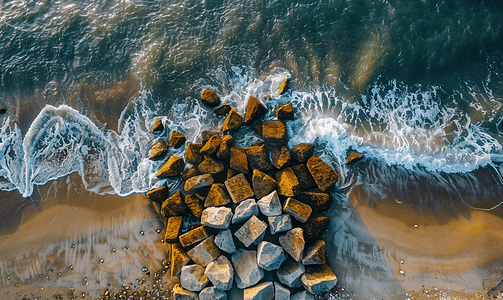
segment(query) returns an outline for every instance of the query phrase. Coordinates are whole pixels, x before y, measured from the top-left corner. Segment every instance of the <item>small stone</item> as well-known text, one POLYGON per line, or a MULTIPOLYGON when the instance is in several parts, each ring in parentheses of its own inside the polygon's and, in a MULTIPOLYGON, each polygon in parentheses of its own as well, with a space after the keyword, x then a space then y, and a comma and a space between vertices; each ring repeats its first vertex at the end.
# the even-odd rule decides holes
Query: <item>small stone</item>
POLYGON ((152 128, 152 133, 157 134, 159 134, 163 132, 164 130, 164 126, 161 119, 156 119, 152 128))
POLYGON ((188 179, 201 174, 197 168, 188 168, 181 174, 182 178, 184 181, 188 180, 188 179))
POLYGON ((363 156, 363 154, 361 154, 353 150, 349 150, 347 154, 347 164, 351 164, 355 163, 360 160, 363 156))
POLYGON ((172 245, 171 256, 171 267, 170 265, 171 272, 171 276, 176 276, 180 274, 183 267, 187 265, 190 261, 191 260, 190 258, 179 244, 174 244, 172 245))
POLYGON ((329 194, 324 193, 306 192, 302 192, 297 196, 298 200, 299 200, 304 203, 309 205, 312 208, 313 212, 317 212, 324 211, 329 209, 332 203, 332 199, 329 194))
POLYGON ((294 172, 299 182, 301 189, 306 190, 316 187, 316 183, 310 173, 305 164, 300 164, 298 165, 292 166, 291 168, 294 172))
POLYGON ((231 109, 231 106, 228 104, 224 104, 214 109, 214 113, 217 115, 222 116, 227 115, 231 109))
POLYGON ((286 146, 282 146, 280 147, 271 147, 271 157, 273 166, 277 169, 281 169, 289 166, 291 162, 291 158, 287 147, 286 146))
POLYGON ((269 194, 276 189, 277 185, 277 182, 270 176, 256 169, 254 171, 253 169, 252 183, 253 189, 256 196, 259 199, 269 194))
POLYGON ((224 132, 232 130, 236 130, 240 128, 242 124, 242 116, 235 109, 231 109, 227 116, 222 128, 222 132, 224 132))
POLYGON ((223 291, 213 286, 211 287, 207 287, 202 290, 199 294, 199 300, 228 300, 226 292, 223 291))
POLYGON ((211 187, 206 198, 204 205, 205 207, 218 206, 222 206, 231 203, 231 199, 226 189, 224 184, 218 183, 214 183, 211 187))
POLYGON ((295 174, 291 168, 286 168, 281 170, 276 174, 276 178, 278 185, 278 194, 284 196, 291 197, 295 196, 299 194, 301 190, 300 188, 300 184, 295 174))
POLYGON ((290 290, 286 288, 279 283, 278 282, 274 282, 275 296, 274 300, 290 300, 290 290))
POLYGON ((187 208, 183 200, 182 195, 180 191, 177 191, 170 197, 164 201, 161 207, 161 216, 163 217, 180 216, 184 215, 187 209, 187 208))
POLYGON ((239 203, 239 205, 235 208, 235 212, 232 221, 233 224, 243 222, 247 220, 253 215, 258 216, 259 214, 259 210, 257 205, 255 199, 251 198, 243 201, 239 203))
POLYGON ((329 266, 325 264, 321 265, 317 265, 308 267, 305 272, 301 279, 303 285, 306 290, 313 294, 317 294, 329 291, 336 286, 337 282, 337 278, 329 266))
POLYGON ((236 248, 232 237, 232 233, 230 229, 226 229, 228 230, 223 230, 219 232, 215 238, 215 243, 219 249, 227 253, 232 254, 236 251, 236 248))
POLYGON ((246 150, 241 148, 235 147, 231 147, 230 150, 230 160, 229 162, 230 168, 246 174, 249 172, 247 156, 246 155, 246 150))
POLYGON ((260 281, 264 276, 264 271, 258 267, 257 260, 257 252, 253 250, 238 249, 231 257, 231 259, 235 272, 235 280, 238 288, 243 289, 254 285, 260 281))
POLYGON ((201 223, 205 226, 218 229, 228 229, 233 215, 231 208, 225 207, 212 207, 214 206, 206 208, 202 213, 201 218, 201 223))
POLYGON ((310 293, 306 291, 301 291, 291 296, 291 300, 315 300, 315 297, 310 293))
POLYGON ((183 220, 183 216, 174 216, 169 218, 168 219, 168 220, 166 228, 165 238, 164 239, 166 243, 178 243, 178 238, 180 231, 182 227, 183 220))
POLYGON ((269 158, 269 155, 267 150, 265 144, 261 146, 254 146, 246 148, 246 153, 248 164, 251 169, 257 169, 261 171, 265 172, 269 171, 273 169, 273 167, 269 158))
POLYGON ((180 278, 181 286, 187 290, 195 292, 201 291, 208 283, 208 279, 205 274, 205 270, 202 266, 195 264, 197 265, 188 265, 183 267, 181 273, 180 278))
POLYGON ((149 159, 158 159, 162 158, 167 154, 169 147, 163 138, 159 139, 152 147, 151 156, 150 154, 149 159))
POLYGON ((261 103, 256 97, 252 96, 250 96, 247 104, 245 116, 244 121, 245 124, 251 124, 258 119, 267 113, 268 110, 266 106, 261 103))
POLYGON ((186 205, 194 216, 197 218, 201 218, 201 215, 204 209, 203 200, 198 197, 196 196, 198 195, 192 195, 190 194, 185 196, 184 201, 186 205))
POLYGON ((253 215, 243 226, 234 233, 235 237, 243 243, 247 247, 254 243, 257 244, 261 242, 265 234, 267 228, 267 224, 262 221, 253 215))
POLYGON ((284 284, 291 288, 298 288, 302 286, 301 278, 305 271, 305 268, 303 264, 290 258, 288 258, 281 266, 276 273, 279 281, 284 284))
POLYGON ((334 185, 338 180, 338 176, 334 170, 319 158, 313 155, 307 162, 307 166, 319 189, 324 192, 334 185))
POLYGON ((251 187, 243 174, 241 173, 225 181, 225 185, 230 196, 234 203, 238 203, 246 199, 253 197, 254 193, 251 187))
POLYGON ((303 230, 300 228, 294 228, 290 230, 284 235, 279 237, 279 243, 283 248, 294 260, 299 261, 303 258, 303 252, 305 244, 303 233, 303 230))
POLYGON ((210 106, 218 106, 220 103, 220 98, 215 91, 214 91, 210 89, 206 89, 202 91, 201 96, 201 101, 206 104, 210 106))
POLYGON ((207 265, 206 269, 205 274, 214 286, 219 289, 223 291, 230 290, 232 286, 234 278, 234 270, 231 263, 225 256, 221 255, 217 259, 207 265))
POLYGON ((200 226, 180 236, 179 237, 180 243, 183 247, 187 247, 195 244, 209 237, 209 236, 204 227, 205 226, 200 226))
POLYGON ((156 177, 161 178, 169 177, 173 177, 178 175, 184 170, 185 166, 185 164, 182 158, 175 155, 171 155, 168 160, 158 172, 157 171, 156 177))
POLYGON ((266 241, 262 241, 259 245, 257 251, 257 260, 258 266, 265 270, 270 271, 274 270, 279 269, 284 260, 286 260, 287 256, 284 252, 283 248, 266 241))
POLYGON ((263 282, 265 283, 258 284, 252 287, 246 288, 244 291, 244 295, 243 300, 272 300, 274 297, 274 286, 272 282, 263 282))
POLYGON ((162 203, 167 199, 169 195, 167 186, 164 185, 162 186, 151 190, 146 193, 147 198, 148 198, 153 201, 158 203, 162 203))
POLYGON ((270 228, 271 234, 275 234, 281 232, 287 231, 291 229, 293 227, 290 215, 286 214, 285 214, 278 216, 268 217, 268 220, 270 228))
POLYGON ((269 217, 281 215, 282 211, 280 202, 276 190, 275 190, 271 193, 261 198, 257 203, 261 213, 266 216, 269 217))
POLYGON ((170 147, 177 148, 181 147, 186 141, 186 136, 183 134, 174 130, 173 130, 170 135, 169 144, 170 147))
POLYGON ((305 223, 311 214, 312 210, 310 206, 299 201, 293 198, 289 197, 285 203, 284 208, 283 207, 284 212, 290 215, 300 222, 305 223))
POLYGON ((292 159, 296 162, 301 164, 306 163, 313 154, 314 148, 314 146, 310 143, 303 143, 295 146, 290 150, 290 155, 292 159))
POLYGON ((278 90, 279 95, 281 95, 285 93, 287 89, 289 82, 289 78, 286 78, 282 83, 280 86, 279 91, 278 90))
POLYGON ((204 158, 203 159, 203 155, 200 154, 200 151, 203 145, 200 143, 188 143, 186 149, 185 153, 185 157, 186 161, 195 166, 196 166, 202 162, 204 158))
POLYGON ((185 182, 184 189, 187 192, 192 192, 198 189, 210 186, 212 185, 214 181, 212 175, 210 174, 205 174, 196 176, 190 178, 185 182))
POLYGON ((216 174, 224 171, 225 167, 223 163, 214 159, 209 156, 204 156, 204 160, 198 165, 198 169, 201 173, 206 174, 216 174))
POLYGON ((214 236, 210 236, 199 244, 187 252, 187 254, 195 263, 205 267, 210 263, 220 256, 220 252, 219 248, 215 245, 214 241, 215 237, 214 236))
POLYGON ((281 146, 286 144, 288 140, 288 136, 286 126, 283 122, 279 121, 270 121, 262 123, 262 137, 265 143, 267 144, 281 146))
POLYGON ((206 142, 200 151, 201 154, 207 156, 215 154, 217 150, 220 145, 221 141, 221 137, 217 135, 214 135, 206 142))
POLYGON ((260 140, 258 141, 256 141, 251 144, 251 146, 261 146, 266 144, 262 141, 260 140))
POLYGON ((294 116, 293 105, 290 103, 280 106, 276 111, 276 117, 280 120, 293 120, 294 118, 294 116))
POLYGON ((185 289, 178 284, 176 284, 173 289, 173 299, 176 300, 199 300, 198 294, 196 292, 192 292, 185 289))
POLYGON ((325 242, 322 240, 318 240, 306 248, 302 262, 305 265, 312 265, 325 264, 325 258, 326 254, 325 249, 325 242))
POLYGON ((308 220, 302 226, 304 234, 304 239, 307 244, 309 244, 313 241, 317 239, 328 227, 330 223, 329 217, 322 213, 312 214, 308 220))

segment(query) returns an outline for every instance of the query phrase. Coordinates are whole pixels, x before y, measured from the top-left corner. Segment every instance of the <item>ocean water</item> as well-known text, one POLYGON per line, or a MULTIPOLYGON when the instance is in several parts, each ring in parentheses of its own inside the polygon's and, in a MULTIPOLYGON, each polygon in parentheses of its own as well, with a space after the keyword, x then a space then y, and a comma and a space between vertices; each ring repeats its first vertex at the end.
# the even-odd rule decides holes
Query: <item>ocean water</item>
MULTIPOLYGON (((166 184, 173 191, 182 184, 180 180, 159 180, 154 175, 164 162, 148 160, 149 150, 159 137, 149 133, 155 119, 161 117, 166 128, 164 138, 173 130, 185 133, 189 142, 196 141, 202 130, 220 127, 224 122, 197 99, 204 88, 215 89, 222 99, 243 114, 250 94, 258 97, 270 110, 263 120, 273 120, 276 107, 291 101, 296 119, 288 122, 289 147, 302 142, 314 142, 317 154, 342 174, 331 215, 331 228, 326 235, 331 265, 339 278, 340 288, 321 298, 390 299, 422 299, 420 295, 437 293, 439 299, 485 298, 503 275, 501 236, 496 228, 502 216, 503 110, 503 4, 498 1, 385 0, 275 1, 172 0, 168 1, 0 1, 0 104, 8 110, 0 119, 0 235, 0 293, 8 300, 73 294, 97 299, 105 290, 116 291, 143 276, 142 267, 160 268, 167 250, 158 242, 162 237, 162 221, 142 195, 151 188, 166 184), (397 215, 388 218, 411 220, 410 228, 432 228, 417 246, 398 245, 374 229, 375 216, 396 209, 397 215), (446 249, 462 237, 451 240, 447 237, 464 230, 475 234, 448 253, 446 249), (363 153, 366 159, 354 166, 346 164, 346 151, 350 149, 363 153), (276 93, 284 78, 291 78, 290 89, 284 96, 276 93), (402 275, 404 256, 413 261, 402 275), (77 244, 81 249, 72 255, 69 249, 77 244), (426 244, 437 251, 421 252, 426 244), (445 237, 438 240, 427 240, 436 235, 445 237), (62 275, 55 276, 56 269, 65 270, 62 275)), ((238 133, 236 141, 244 146, 260 138, 248 127, 238 133)), ((170 154, 183 155, 183 148, 170 150, 170 154)))

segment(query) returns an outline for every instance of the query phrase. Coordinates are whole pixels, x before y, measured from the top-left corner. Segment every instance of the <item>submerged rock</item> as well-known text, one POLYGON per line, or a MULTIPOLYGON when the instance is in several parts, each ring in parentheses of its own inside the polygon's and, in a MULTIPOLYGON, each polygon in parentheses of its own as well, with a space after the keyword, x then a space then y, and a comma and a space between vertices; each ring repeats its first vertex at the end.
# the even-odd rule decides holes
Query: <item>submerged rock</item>
POLYGON ((243 289, 252 286, 260 281, 264 276, 264 271, 258 267, 257 260, 257 252, 252 250, 252 251, 242 249, 238 249, 231 257, 231 259, 235 272, 235 280, 238 288, 243 289))
POLYGON ((293 107, 291 103, 290 103, 280 106, 276 111, 276 117, 280 120, 293 120, 294 118, 294 114, 293 107))
POLYGON ((179 176, 185 167, 185 164, 182 158, 175 155, 171 155, 168 160, 158 172, 157 171, 156 177, 161 178, 179 176))
POLYGON ((347 164, 351 164, 355 163, 360 160, 363 156, 364 155, 357 152, 358 151, 350 150, 352 151, 348 151, 347 156, 347 164))
POLYGON ((174 130, 171 133, 169 141, 169 146, 174 148, 178 148, 182 146, 185 142, 186 140, 186 136, 183 134, 174 130))
POLYGON ((162 203, 168 198, 169 194, 167 186, 164 185, 162 186, 151 190, 146 193, 147 198, 148 198, 153 201, 158 203, 162 203))
POLYGON ((258 119, 267 113, 268 110, 266 106, 261 103, 256 97, 252 96, 250 96, 247 104, 245 116, 244 121, 245 124, 251 124, 258 119))
POLYGON ((313 155, 307 162, 307 166, 319 189, 324 192, 334 185, 338 180, 338 176, 334 170, 319 158, 313 155))
POLYGON ((161 217, 181 216, 186 213, 187 208, 183 200, 182 195, 180 191, 177 191, 170 197, 166 199, 163 203, 161 207, 161 217))
POLYGON ((242 116, 235 109, 231 109, 227 116, 222 128, 222 132, 224 132, 232 130, 236 130, 240 128, 242 124, 242 116))
POLYGON ((210 106, 218 106, 220 103, 220 98, 215 91, 214 91, 210 89, 206 89, 202 91, 201 96, 201 101, 206 104, 210 106))
POLYGON ((158 159, 162 158, 167 154, 169 147, 163 138, 161 138, 153 145, 151 150, 151 154, 149 157, 149 159, 158 159))

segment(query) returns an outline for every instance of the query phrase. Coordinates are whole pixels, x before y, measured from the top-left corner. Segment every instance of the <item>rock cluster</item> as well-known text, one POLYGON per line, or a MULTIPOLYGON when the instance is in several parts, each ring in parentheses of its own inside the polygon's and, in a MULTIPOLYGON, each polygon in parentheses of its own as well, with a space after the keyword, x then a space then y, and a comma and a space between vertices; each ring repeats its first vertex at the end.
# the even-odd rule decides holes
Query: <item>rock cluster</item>
MULTIPOLYGON (((333 289, 338 279, 326 263, 325 243, 320 237, 329 224, 329 219, 323 212, 331 206, 332 200, 329 192, 338 180, 338 175, 332 167, 314 154, 314 145, 307 143, 297 145, 288 150, 288 133, 284 120, 294 119, 294 106, 290 103, 283 105, 276 111, 277 120, 259 123, 269 109, 254 96, 250 96, 244 117, 227 103, 214 109, 215 114, 226 118, 220 131, 207 130, 201 133, 201 143, 187 142, 184 158, 170 155, 156 176, 160 178, 182 176, 184 183, 182 189, 171 193, 166 186, 155 188, 147 192, 147 197, 161 205, 160 213, 167 221, 164 241, 171 245, 170 276, 180 276, 180 285, 176 285, 173 291, 174 299, 227 299, 226 291, 232 287, 234 282, 243 292, 243 299, 291 299, 312 299, 314 295, 333 289), (252 126, 263 140, 249 145, 235 145, 233 134, 243 125, 252 126)), ((169 143, 160 138, 152 148, 151 159, 161 159, 167 154, 169 147, 181 147, 187 140, 181 132, 172 131, 169 143)), ((220 98, 214 91, 206 90, 201 94, 203 105, 220 106, 220 98)), ((158 134, 165 131, 160 119, 151 131, 158 134)), ((288 80, 284 81, 280 95, 286 90, 288 80)))

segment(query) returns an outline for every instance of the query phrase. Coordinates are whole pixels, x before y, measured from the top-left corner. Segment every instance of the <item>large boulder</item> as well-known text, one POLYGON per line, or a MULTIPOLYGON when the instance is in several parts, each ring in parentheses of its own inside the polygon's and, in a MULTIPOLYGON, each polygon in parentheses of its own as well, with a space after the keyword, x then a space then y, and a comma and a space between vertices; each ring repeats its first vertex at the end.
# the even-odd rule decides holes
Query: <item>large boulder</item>
POLYGON ((179 176, 185 167, 185 164, 182 158, 175 155, 171 155, 168 160, 158 172, 157 171, 156 177, 161 178, 179 176))
POLYGON ((276 174, 276 178, 278 185, 278 194, 284 196, 293 197, 299 194, 301 190, 300 184, 294 172, 291 168, 286 168, 281 170, 276 174))
POLYGON ((203 155, 207 156, 214 155, 220 145, 221 141, 221 137, 218 135, 214 135, 207 141, 201 149, 200 152, 203 155))
POLYGON ((206 174, 216 174, 224 171, 225 167, 223 163, 212 158, 212 157, 208 156, 204 156, 204 160, 198 165, 198 169, 201 173, 206 174))
POLYGON ((312 212, 312 210, 310 206, 299 201, 293 198, 289 197, 285 203, 284 208, 283 207, 284 212, 290 215, 300 222, 305 223, 310 216, 312 212))
POLYGON ((254 192, 246 179, 242 173, 241 173, 225 181, 225 186, 230 196, 234 203, 238 203, 246 199, 248 199, 254 196, 254 192))
POLYGON ((173 289, 173 299, 176 300, 199 300, 198 294, 195 292, 188 291, 178 284, 176 284, 173 289))
POLYGON ((248 162, 246 154, 246 150, 241 148, 235 147, 231 147, 230 150, 230 157, 229 164, 230 168, 246 174, 249 172, 248 162))
POLYGON ((249 250, 239 249, 231 256, 231 260, 234 268, 235 274, 235 280, 238 288, 243 289, 254 285, 260 281, 264 276, 264 271, 258 267, 257 260, 257 252, 253 250, 251 251, 249 250))
POLYGON ((316 183, 313 178, 305 164, 301 164, 293 166, 291 168, 294 172, 298 180, 300 185, 303 190, 307 190, 316 187, 316 183))
POLYGON ((161 119, 156 119, 152 128, 152 133, 157 134, 161 134, 164 130, 164 126, 161 119))
POLYGON ((287 231, 293 228, 292 221, 290 216, 291 215, 285 214, 277 216, 269 217, 268 216, 268 220, 270 228, 271 234, 275 234, 281 232, 287 231))
POLYGON ((184 190, 187 192, 192 192, 198 189, 210 186, 213 184, 214 180, 211 174, 202 174, 204 175, 200 175, 192 177, 187 180, 184 185, 184 190))
POLYGON ((261 117, 262 116, 266 114, 268 110, 266 106, 261 103, 257 98, 251 95, 249 98, 246 108, 246 111, 244 121, 245 124, 251 124, 261 117))
POLYGON ((252 169, 257 169, 261 171, 265 172, 269 171, 273 169, 273 167, 269 158, 269 155, 267 150, 265 144, 260 146, 253 146, 246 148, 246 154, 249 166, 252 169))
POLYGON ((298 200, 304 203, 309 205, 312 208, 313 212, 319 212, 328 210, 332 204, 332 199, 330 195, 326 193, 306 192, 302 192, 297 196, 298 200))
POLYGON ((239 203, 236 207, 234 211, 235 211, 232 221, 233 225, 235 223, 239 223, 243 222, 247 220, 253 215, 258 216, 259 214, 259 210, 257 205, 255 199, 251 198, 243 201, 239 203))
POLYGON ((187 247, 195 244, 209 237, 209 236, 204 227, 205 226, 200 226, 196 228, 191 230, 180 236, 179 237, 180 244, 184 247, 187 247))
POLYGON ((283 248, 279 246, 266 241, 262 241, 259 245, 257 251, 257 262, 260 267, 265 270, 270 271, 278 269, 287 257, 287 256, 284 252, 283 248))
POLYGON ((306 248, 302 262, 305 265, 312 265, 325 264, 325 258, 326 254, 325 249, 325 242, 322 240, 317 240, 317 241, 310 245, 306 248))
POLYGON ((218 206, 222 206, 231 203, 231 199, 226 189, 224 184, 218 183, 214 183, 211 187, 206 198, 204 205, 205 207, 218 206))
POLYGON ((234 234, 239 241, 240 241, 247 247, 254 243, 257 244, 262 241, 265 234, 267 228, 267 224, 262 221, 253 215, 241 228, 237 230, 234 234))
POLYGON ((169 194, 168 189, 166 185, 164 185, 162 186, 151 190, 146 193, 147 198, 148 198, 153 201, 158 203, 162 203, 168 198, 169 194))
POLYGON ((288 136, 286 126, 283 122, 279 121, 270 121, 262 123, 262 137, 265 143, 267 144, 281 146, 286 144, 288 140, 288 136))
POLYGON ((214 236, 210 236, 199 244, 187 252, 187 254, 195 263, 205 267, 210 263, 220 256, 220 252, 219 248, 215 245, 214 240, 214 236))
POLYGON ((338 176, 334 170, 319 158, 313 155, 307 162, 307 166, 319 189, 324 192, 334 185, 338 180, 338 176))
POLYGON ((200 153, 201 148, 203 147, 203 143, 188 143, 185 152, 185 157, 186 161, 195 166, 196 166, 202 162, 204 158, 200 153))
POLYGON ((242 116, 235 109, 231 109, 228 114, 222 128, 222 132, 226 132, 232 130, 236 130, 240 128, 242 124, 242 116))
POLYGON ((317 294, 329 291, 336 286, 337 282, 337 278, 329 266, 325 264, 321 265, 318 265, 307 267, 305 272, 301 278, 304 288, 308 291, 313 294, 317 294))
POLYGON ((183 216, 173 216, 168 218, 168 220, 166 228, 165 238, 164 239, 166 243, 178 243, 179 239, 178 238, 183 222, 183 216))
POLYGON ((293 120, 294 118, 294 114, 293 107, 292 103, 286 103, 288 104, 281 105, 276 111, 276 117, 280 120, 293 120))
POLYGON ((270 176, 256 169, 254 170, 253 171, 252 182, 253 190, 257 199, 261 199, 263 197, 269 194, 276 189, 277 185, 277 183, 275 179, 274 179, 270 176))
POLYGON ((203 226, 219 229, 228 229, 233 215, 231 208, 225 207, 213 207, 213 206, 205 209, 202 213, 201 218, 201 222, 203 226))
POLYGON ((184 201, 184 202, 191 212, 196 218, 201 218, 201 215, 204 209, 203 200, 197 195, 189 194, 185 196, 184 201))
POLYGON ((182 268, 187 265, 190 261, 191 260, 184 250, 181 245, 177 244, 172 244, 171 253, 171 267, 170 265, 171 272, 170 276, 178 276, 181 272, 182 268))
POLYGON ((219 289, 213 286, 211 287, 207 287, 202 290, 199 294, 199 300, 228 300, 226 292, 219 289))
POLYGON ((180 216, 184 215, 187 209, 187 208, 183 200, 183 197, 180 191, 177 191, 170 197, 166 199, 163 203, 161 207, 161 216, 163 217, 180 216))
POLYGON ((169 142, 169 146, 174 148, 178 148, 182 146, 185 142, 186 140, 186 136, 183 134, 174 130, 173 130, 170 135, 169 142))
POLYGON ((279 243, 283 248, 294 260, 299 261, 303 258, 303 252, 305 244, 303 233, 303 230, 300 228, 294 228, 290 230, 285 234, 279 237, 279 243))
POLYGON ((204 89, 201 93, 201 101, 206 104, 210 106, 218 106, 220 103, 220 97, 218 96, 216 92, 210 89, 204 89))
POLYGON ((266 216, 269 217, 281 215, 282 211, 281 204, 278 197, 276 190, 275 190, 271 193, 261 198, 257 203, 261 213, 266 216))
POLYGON ((310 244, 310 243, 318 238, 328 227, 330 223, 330 218, 321 212, 316 214, 312 214, 306 222, 306 223, 302 224, 303 231, 306 244, 310 244))
POLYGON ((201 291, 208 283, 208 279, 205 274, 205 270, 202 266, 195 264, 197 265, 188 265, 183 267, 181 273, 180 278, 181 286, 187 290, 195 292, 201 291))
POLYGON ((278 280, 282 283, 286 285, 291 288, 298 288, 302 286, 301 278, 305 271, 305 268, 303 264, 290 258, 288 258, 281 266, 276 273, 278 280))
POLYGON ((223 230, 219 232, 215 238, 215 243, 219 249, 227 253, 232 254, 236 251, 236 248, 233 240, 232 233, 230 229, 226 229, 228 230, 223 230))
POLYGON ((271 147, 271 157, 273 166, 277 169, 281 169, 289 166, 291 162, 291 158, 287 147, 285 146, 279 146, 277 147, 271 147))
POLYGON ((219 289, 225 291, 231 289, 233 283, 234 277, 234 270, 231 263, 225 256, 221 255, 217 259, 207 265, 206 269, 205 274, 214 286, 219 289))
POLYGON ((243 300, 272 300, 274 297, 274 287, 273 282, 263 282, 265 283, 258 284, 252 287, 246 288, 244 291, 244 295, 243 300))
POLYGON ((302 164, 306 163, 313 154, 314 150, 314 148, 313 144, 309 143, 303 143, 301 144, 295 145, 290 151, 290 155, 293 160, 298 163, 302 164))
POLYGON ((151 156, 150 154, 149 159, 158 159, 162 158, 167 154, 169 147, 163 138, 160 138, 152 147, 151 152, 151 156))

